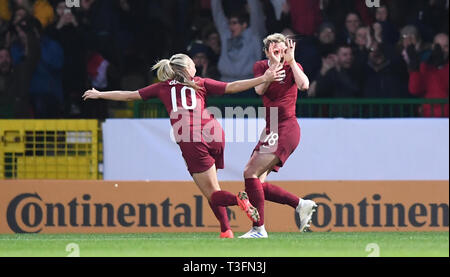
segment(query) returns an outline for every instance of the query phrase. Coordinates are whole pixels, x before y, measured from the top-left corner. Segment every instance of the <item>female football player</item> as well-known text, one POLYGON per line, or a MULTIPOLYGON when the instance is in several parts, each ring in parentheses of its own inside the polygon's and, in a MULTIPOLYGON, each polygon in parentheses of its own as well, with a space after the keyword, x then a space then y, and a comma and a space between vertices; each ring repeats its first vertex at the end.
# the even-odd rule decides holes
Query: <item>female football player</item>
POLYGON ((83 96, 83 100, 92 99, 102 99, 120 101, 145 100, 152 98, 160 98, 169 114, 175 138, 187 165, 187 168, 196 184, 208 200, 211 208, 221 225, 221 238, 234 238, 233 233, 230 228, 225 206, 239 205, 253 221, 257 221, 259 217, 258 211, 251 205, 245 192, 241 192, 236 196, 226 191, 221 190, 218 182, 216 170, 224 168, 224 132, 221 126, 205 108, 205 101, 208 95, 219 95, 235 93, 247 90, 258 85, 282 80, 284 76, 281 67, 272 66, 257 78, 227 83, 195 77, 196 71, 195 64, 186 54, 177 54, 168 59, 163 59, 153 66, 152 70, 157 70, 157 75, 160 82, 136 91, 112 91, 100 92, 94 89, 86 91, 83 96))
POLYGON ((300 139, 300 128, 296 116, 297 89, 307 90, 309 86, 309 81, 300 64, 296 62, 294 56, 296 43, 281 34, 273 34, 264 39, 264 51, 268 59, 257 62, 254 66, 254 75, 258 77, 263 75, 266 70, 273 66, 282 66, 285 72, 285 78, 281 81, 270 83, 266 82, 256 86, 256 93, 262 96, 264 105, 266 109, 266 127, 262 134, 244 171, 245 189, 252 205, 258 209, 260 219, 253 224, 253 228, 240 238, 268 238, 264 225, 264 200, 266 199, 270 201, 291 206, 298 212, 300 219, 300 231, 304 231, 308 226, 316 205, 313 201, 301 199, 279 187, 265 182, 267 175, 272 171, 278 172, 279 168, 283 166, 288 158, 298 146, 300 139))

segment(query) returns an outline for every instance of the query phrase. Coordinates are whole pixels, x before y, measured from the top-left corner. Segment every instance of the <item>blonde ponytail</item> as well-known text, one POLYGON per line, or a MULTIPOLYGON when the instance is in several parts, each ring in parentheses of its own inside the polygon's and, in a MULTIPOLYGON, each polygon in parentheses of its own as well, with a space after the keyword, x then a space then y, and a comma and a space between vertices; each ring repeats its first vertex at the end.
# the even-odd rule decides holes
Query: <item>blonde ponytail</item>
POLYGON ((153 72, 155 70, 157 70, 157 76, 160 81, 164 81, 171 80, 175 78, 175 73, 170 64, 170 60, 166 59, 163 59, 156 63, 152 68, 153 72))
POLYGON ((193 88, 196 90, 200 88, 194 81, 192 81, 186 69, 189 64, 189 56, 182 54, 175 54, 170 59, 164 59, 157 62, 152 68, 153 71, 157 69, 157 76, 160 81, 175 80, 182 84, 193 88))

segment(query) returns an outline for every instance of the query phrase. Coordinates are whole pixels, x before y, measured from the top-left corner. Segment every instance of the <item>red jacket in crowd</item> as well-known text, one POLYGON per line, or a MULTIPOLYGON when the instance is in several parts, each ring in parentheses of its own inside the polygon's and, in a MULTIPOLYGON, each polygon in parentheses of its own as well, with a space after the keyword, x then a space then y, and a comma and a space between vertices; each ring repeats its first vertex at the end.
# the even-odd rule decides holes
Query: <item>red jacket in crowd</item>
MULTIPOLYGON (((426 63, 422 63, 419 71, 411 72, 409 82, 409 91, 414 95, 430 99, 431 98, 449 98, 449 63, 440 68, 435 67, 426 63)), ((423 116, 428 117, 449 117, 449 105, 447 104, 443 106, 444 110, 442 110, 442 105, 438 104, 433 105, 427 104, 429 105, 423 105, 423 116)))
POLYGON ((298 34, 311 36, 315 34, 317 30, 319 25, 322 23, 322 19, 320 7, 320 1, 314 0, 289 0, 291 19, 292 29, 298 34))

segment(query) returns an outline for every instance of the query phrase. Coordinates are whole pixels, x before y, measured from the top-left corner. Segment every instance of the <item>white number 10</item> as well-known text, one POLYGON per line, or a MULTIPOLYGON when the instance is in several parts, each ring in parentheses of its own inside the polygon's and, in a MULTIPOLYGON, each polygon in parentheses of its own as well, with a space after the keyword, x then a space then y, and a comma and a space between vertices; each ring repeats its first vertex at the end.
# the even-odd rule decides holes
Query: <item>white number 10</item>
MULTIPOLYGON (((184 86, 181 90, 181 97, 182 107, 187 110, 191 109, 195 109, 197 105, 196 93, 194 89, 189 87, 184 86), (187 104, 186 94, 186 90, 189 90, 191 94, 191 104, 189 107, 187 104)), ((176 87, 172 87, 171 91, 171 95, 173 110, 173 112, 177 112, 178 110, 176 96, 176 87)))

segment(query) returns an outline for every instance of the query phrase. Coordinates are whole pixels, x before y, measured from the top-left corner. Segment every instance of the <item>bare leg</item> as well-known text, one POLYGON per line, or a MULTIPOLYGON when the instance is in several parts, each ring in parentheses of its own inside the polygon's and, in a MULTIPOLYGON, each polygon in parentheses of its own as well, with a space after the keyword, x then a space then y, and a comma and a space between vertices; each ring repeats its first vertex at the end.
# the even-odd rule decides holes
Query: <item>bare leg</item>
POLYGON ((271 170, 274 166, 280 162, 279 158, 274 154, 261 154, 257 152, 255 152, 247 164, 244 171, 244 177, 245 179, 252 178, 260 178, 260 176, 266 173, 271 170))
POLYGON ((204 172, 200 173, 196 173, 192 175, 195 182, 203 194, 208 200, 210 206, 214 214, 220 223, 221 233, 231 230, 225 206, 216 205, 218 204, 211 200, 214 198, 214 194, 221 191, 218 181, 217 176, 217 170, 214 164, 211 168, 204 172))
MULTIPOLYGON (((217 177, 217 170, 214 164, 211 168, 204 172, 200 173, 196 173, 192 176, 195 182, 207 199, 213 212, 220 223, 222 233, 230 230, 229 222, 226 210, 226 206, 234 206, 238 205, 238 201, 237 196, 229 192, 221 190, 219 184, 217 177)), ((247 214, 251 213, 250 219, 256 220, 258 219, 252 219, 253 214, 258 213, 254 207, 250 207, 246 210, 247 214)))
POLYGON ((209 201, 211 201, 211 197, 214 192, 219 191, 221 190, 218 182, 217 175, 217 171, 215 166, 214 164, 211 168, 204 172, 200 173, 194 173, 192 176, 195 182, 201 191, 208 200, 209 201))

